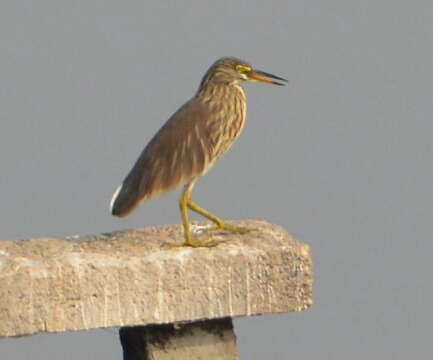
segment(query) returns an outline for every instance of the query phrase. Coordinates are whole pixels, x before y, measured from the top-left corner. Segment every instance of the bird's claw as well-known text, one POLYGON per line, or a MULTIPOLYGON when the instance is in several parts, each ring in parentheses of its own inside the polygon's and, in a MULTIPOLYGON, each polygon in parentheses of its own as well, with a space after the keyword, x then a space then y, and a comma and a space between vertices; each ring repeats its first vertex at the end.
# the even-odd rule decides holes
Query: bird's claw
POLYGON ((257 230, 256 229, 237 226, 231 224, 226 222, 220 222, 215 226, 204 229, 201 231, 205 232, 226 231, 240 234, 244 234, 253 231, 257 230))
POLYGON ((172 244, 171 246, 172 248, 187 247, 199 248, 200 247, 212 247, 216 246, 220 243, 219 242, 214 240, 210 237, 204 236, 194 236, 191 234, 190 236, 186 237, 184 243, 180 244, 172 244))
POLYGON ((216 241, 210 239, 206 241, 197 241, 196 239, 194 240, 185 241, 184 243, 180 244, 172 244, 171 247, 174 248, 187 247, 191 247, 195 248, 204 247, 208 248, 217 246, 220 243, 216 241))

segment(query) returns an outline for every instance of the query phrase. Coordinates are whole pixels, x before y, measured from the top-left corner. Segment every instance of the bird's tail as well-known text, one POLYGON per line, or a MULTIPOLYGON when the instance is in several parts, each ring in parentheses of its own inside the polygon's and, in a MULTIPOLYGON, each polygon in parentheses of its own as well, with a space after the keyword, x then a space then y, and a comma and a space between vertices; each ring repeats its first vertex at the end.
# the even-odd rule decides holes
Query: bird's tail
POLYGON ((136 190, 136 187, 130 186, 125 182, 117 188, 112 197, 110 204, 110 211, 113 216, 123 217, 127 215, 137 206, 140 201, 139 197, 136 190))

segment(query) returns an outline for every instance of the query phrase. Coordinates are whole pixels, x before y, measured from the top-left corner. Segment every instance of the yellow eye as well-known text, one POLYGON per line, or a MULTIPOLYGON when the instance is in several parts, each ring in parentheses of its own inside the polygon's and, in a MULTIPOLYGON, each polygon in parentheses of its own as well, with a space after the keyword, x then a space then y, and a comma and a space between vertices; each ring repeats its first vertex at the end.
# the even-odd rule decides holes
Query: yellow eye
POLYGON ((237 64, 235 68, 237 72, 242 73, 246 73, 251 71, 253 69, 249 66, 240 64, 238 66, 237 64))

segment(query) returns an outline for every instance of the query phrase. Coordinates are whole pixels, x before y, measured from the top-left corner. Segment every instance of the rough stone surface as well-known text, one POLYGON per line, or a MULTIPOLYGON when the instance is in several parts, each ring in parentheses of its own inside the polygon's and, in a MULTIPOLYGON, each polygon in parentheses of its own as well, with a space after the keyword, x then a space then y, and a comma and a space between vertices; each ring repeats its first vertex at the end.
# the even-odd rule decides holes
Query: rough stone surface
POLYGON ((74 236, 66 238, 45 238, 9 241, 0 241, 0 336, 20 336, 46 332, 59 332, 84 329, 170 323, 303 310, 312 304, 312 263, 309 247, 295 240, 281 227, 262 221, 244 221, 237 224, 257 229, 243 235, 217 233, 212 236, 221 244, 210 248, 171 248, 171 244, 183 242, 180 225, 143 228, 90 236, 74 236))
POLYGON ((236 345, 236 339, 231 318, 223 318, 176 325, 177 324, 140 326, 124 328, 120 329, 120 336, 124 354, 124 360, 203 360, 207 359, 230 360, 235 360, 239 359, 239 355, 236 345))

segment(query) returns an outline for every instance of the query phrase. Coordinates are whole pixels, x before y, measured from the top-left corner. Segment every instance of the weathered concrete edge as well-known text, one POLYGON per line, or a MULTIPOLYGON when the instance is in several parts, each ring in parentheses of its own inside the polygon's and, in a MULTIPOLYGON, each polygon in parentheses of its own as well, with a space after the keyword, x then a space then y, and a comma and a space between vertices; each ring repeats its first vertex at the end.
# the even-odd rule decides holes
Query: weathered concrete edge
MULTIPOLYGON (((33 244, 45 248, 41 243, 53 241, 58 244, 49 248, 52 256, 47 260, 45 250, 40 258, 46 261, 31 262, 14 273, 13 284, 9 282, 9 291, 19 292, 20 302, 5 300, 14 300, 14 294, 5 292, 5 275, 0 256, 0 322, 0 336, 22 336, 45 332, 57 332, 96 328, 193 321, 215 318, 245 316, 303 310, 312 304, 312 278, 313 266, 309 247, 294 240, 280 227, 260 222, 261 233, 246 237, 226 236, 228 243, 213 249, 177 249, 163 250, 161 254, 170 255, 158 263, 159 252, 152 249, 144 258, 116 246, 127 238, 136 241, 134 230, 110 243, 106 243, 107 234, 101 236, 103 241, 85 241, 79 238, 68 244, 69 250, 64 249, 64 240, 54 239, 32 240, 33 244), (154 275, 152 284, 141 284, 147 280, 138 274, 150 270, 154 275), (161 301, 161 293, 165 295, 175 293, 179 301, 171 299, 161 301), (210 264, 210 268, 198 277, 193 272, 210 264), (105 254, 99 247, 108 248, 105 254), (217 271, 219 282, 214 279, 217 271), (19 310, 11 313, 11 307, 19 310), (29 287, 33 289, 29 294, 29 287)), ((173 227, 166 227, 162 237, 173 231, 173 227)))

